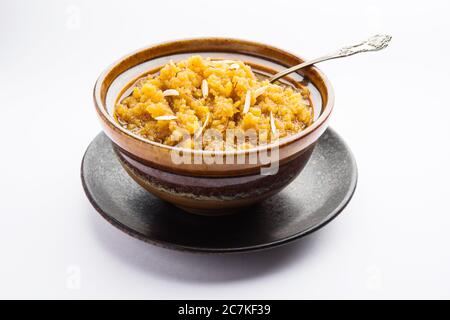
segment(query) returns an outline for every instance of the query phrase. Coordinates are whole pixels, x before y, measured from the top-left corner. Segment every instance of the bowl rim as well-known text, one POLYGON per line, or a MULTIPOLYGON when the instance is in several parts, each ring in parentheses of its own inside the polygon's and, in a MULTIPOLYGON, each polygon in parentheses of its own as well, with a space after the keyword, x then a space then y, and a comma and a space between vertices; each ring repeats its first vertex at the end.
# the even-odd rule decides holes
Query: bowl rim
MULTIPOLYGON (((124 61, 138 54, 143 51, 176 43, 185 43, 193 41, 220 41, 222 40, 236 42, 246 45, 263 46, 281 53, 293 56, 303 61, 306 61, 302 57, 290 52, 271 45, 263 43, 236 38, 220 37, 197 37, 193 38, 188 38, 172 40, 161 42, 137 49, 128 54, 121 57, 107 67, 96 80, 93 91, 93 98, 95 107, 98 114, 110 127, 111 129, 132 139, 137 140, 145 145, 149 145, 167 150, 181 152, 194 155, 212 155, 216 156, 225 155, 244 155, 271 149, 276 147, 281 148, 305 137, 309 135, 317 129, 328 119, 332 112, 334 105, 334 91, 330 82, 323 72, 315 66, 308 67, 318 74, 327 90, 327 100, 324 105, 322 97, 322 112, 318 118, 308 127, 300 132, 287 137, 284 137, 273 143, 258 146, 253 148, 240 150, 210 150, 190 149, 167 145, 146 139, 122 127, 107 110, 106 102, 104 104, 101 95, 101 90, 102 84, 110 72, 124 61)), ((162 55, 146 61, 166 56, 162 55)), ((255 54, 254 54, 255 57, 264 58, 255 54)), ((192 51, 192 55, 198 52, 192 51)), ((121 72, 122 73, 127 71, 128 69, 121 72)))

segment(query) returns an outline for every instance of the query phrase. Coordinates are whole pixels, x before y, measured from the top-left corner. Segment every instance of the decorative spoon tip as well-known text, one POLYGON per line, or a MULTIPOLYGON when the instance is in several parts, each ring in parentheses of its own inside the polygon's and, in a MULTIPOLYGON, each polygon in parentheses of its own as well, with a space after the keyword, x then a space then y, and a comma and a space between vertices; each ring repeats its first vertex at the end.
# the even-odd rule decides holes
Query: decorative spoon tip
POLYGON ((269 82, 273 83, 275 81, 287 75, 300 69, 320 62, 338 58, 347 57, 356 54, 364 52, 377 51, 381 50, 387 47, 392 38, 392 35, 381 34, 373 36, 362 42, 355 45, 349 46, 344 47, 335 52, 331 54, 307 61, 300 64, 284 70, 280 72, 269 78, 269 82))

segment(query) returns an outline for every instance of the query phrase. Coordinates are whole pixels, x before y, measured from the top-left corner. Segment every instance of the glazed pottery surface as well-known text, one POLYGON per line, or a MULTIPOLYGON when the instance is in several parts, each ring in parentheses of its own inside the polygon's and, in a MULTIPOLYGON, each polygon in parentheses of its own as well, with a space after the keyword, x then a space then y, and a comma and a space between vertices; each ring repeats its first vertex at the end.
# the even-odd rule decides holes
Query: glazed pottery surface
POLYGON ((197 176, 188 176, 171 172, 167 172, 142 163, 127 155, 116 146, 115 150, 123 167, 134 180, 147 190, 158 197, 192 213, 211 215, 215 215, 235 213, 249 205, 262 201, 279 192, 297 177, 308 161, 314 148, 313 145, 303 151, 295 158, 277 168, 276 174, 262 175, 260 172, 242 176, 221 176, 217 177, 197 176))

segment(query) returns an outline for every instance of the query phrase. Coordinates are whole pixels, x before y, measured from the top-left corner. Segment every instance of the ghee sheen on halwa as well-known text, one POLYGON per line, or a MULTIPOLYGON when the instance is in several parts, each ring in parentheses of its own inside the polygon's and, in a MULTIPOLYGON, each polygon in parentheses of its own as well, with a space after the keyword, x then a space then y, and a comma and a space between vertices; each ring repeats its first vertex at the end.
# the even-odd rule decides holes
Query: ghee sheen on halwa
POLYGON ((131 94, 117 103, 115 109, 115 117, 121 126, 149 140, 172 146, 180 146, 184 148, 194 148, 194 140, 212 128, 224 139, 204 138, 200 145, 205 150, 249 149, 255 145, 255 141, 226 142, 227 129, 242 132, 254 130, 258 138, 257 145, 266 142, 275 137, 282 138, 302 131, 313 123, 313 110, 308 89, 304 87, 297 89, 279 84, 272 84, 255 76, 251 68, 241 61, 204 59, 200 56, 193 56, 177 63, 171 62, 161 68, 159 74, 145 76, 135 83, 131 94))

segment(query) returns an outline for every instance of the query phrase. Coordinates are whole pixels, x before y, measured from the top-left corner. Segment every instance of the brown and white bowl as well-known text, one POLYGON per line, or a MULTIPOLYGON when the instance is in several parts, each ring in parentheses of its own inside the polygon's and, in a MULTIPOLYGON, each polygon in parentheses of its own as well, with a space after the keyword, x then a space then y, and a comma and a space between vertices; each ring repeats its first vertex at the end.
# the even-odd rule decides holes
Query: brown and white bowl
MULTIPOLYGON (((315 122, 302 132, 280 140, 276 146, 262 146, 248 150, 215 152, 215 157, 223 157, 222 163, 174 163, 170 154, 175 148, 147 140, 121 127, 113 117, 115 103, 125 87, 150 70, 155 70, 171 60, 177 61, 194 54, 198 54, 215 58, 239 59, 252 65, 253 69, 262 74, 271 74, 283 68, 301 63, 304 59, 280 49, 264 44, 242 40, 219 38, 201 38, 169 42, 142 49, 120 59, 101 74, 94 87, 94 99, 95 107, 104 130, 114 144, 117 156, 125 169, 134 180, 156 196, 190 212, 213 215, 231 213, 241 208, 263 200, 279 192, 297 177, 308 161, 318 139, 327 128, 334 102, 333 89, 323 73, 314 67, 304 69, 292 75, 289 81, 292 86, 300 82, 311 90, 315 116, 315 122), (274 175, 261 175, 261 168, 267 165, 254 156, 265 149, 270 149, 278 147, 279 157, 279 171, 274 175), (246 159, 241 163, 228 163, 224 160, 229 156, 237 157, 238 155, 246 159), (251 158, 258 160, 252 163, 251 158)), ((183 150, 184 154, 190 157, 205 155, 208 151, 198 150, 183 150)))

